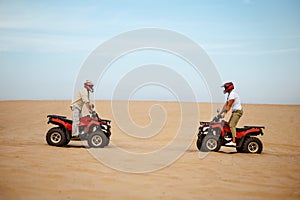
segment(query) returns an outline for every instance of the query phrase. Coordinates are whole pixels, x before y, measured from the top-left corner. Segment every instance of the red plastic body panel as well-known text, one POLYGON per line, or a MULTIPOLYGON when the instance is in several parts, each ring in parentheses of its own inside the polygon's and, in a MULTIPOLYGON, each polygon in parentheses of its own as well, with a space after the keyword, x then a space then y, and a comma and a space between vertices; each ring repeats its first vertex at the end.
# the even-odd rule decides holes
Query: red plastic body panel
POLYGON ((72 124, 64 121, 58 118, 52 118, 51 121, 56 122, 54 123, 60 124, 65 127, 68 131, 71 131, 72 129, 72 124))
MULTIPOLYGON (((211 123, 210 125, 212 127, 210 128, 217 129, 221 130, 221 134, 223 137, 225 136, 225 132, 230 133, 231 133, 230 126, 229 128, 229 123, 225 121, 222 122, 211 123)), ((261 128, 255 127, 253 127, 246 130, 240 131, 237 130, 236 134, 236 138, 241 138, 251 133, 255 133, 259 134, 261 132, 261 128)))
MULTIPOLYGON (((88 115, 81 118, 80 117, 79 127, 83 128, 83 130, 87 133, 89 132, 91 127, 94 126, 107 125, 110 129, 110 124, 109 126, 110 120, 99 120, 99 118, 97 117, 91 117, 88 115)), ((50 123, 64 127, 67 130, 71 132, 72 130, 72 120, 67 119, 65 116, 53 115, 48 115, 49 120, 48 123, 50 123)))
POLYGON ((88 115, 86 116, 85 116, 80 119, 80 123, 79 126, 81 126, 85 127, 85 131, 88 132, 89 132, 90 127, 92 127, 94 125, 98 126, 99 125, 104 123, 100 122, 99 122, 97 118, 92 118, 88 115))
POLYGON ((262 131, 260 130, 262 129, 258 128, 253 127, 253 128, 243 131, 237 131, 236 134, 237 134, 237 138, 241 138, 245 136, 246 135, 247 135, 251 133, 259 133, 262 131))

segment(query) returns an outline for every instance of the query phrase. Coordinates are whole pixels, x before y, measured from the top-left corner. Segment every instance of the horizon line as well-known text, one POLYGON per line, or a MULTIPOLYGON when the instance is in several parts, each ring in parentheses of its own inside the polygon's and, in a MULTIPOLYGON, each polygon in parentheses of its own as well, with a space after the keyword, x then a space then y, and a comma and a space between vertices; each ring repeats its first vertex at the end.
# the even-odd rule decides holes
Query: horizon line
MULTIPOLYGON (((120 100, 102 99, 96 99, 91 101, 127 101, 150 102, 163 102, 178 103, 182 102, 183 103, 201 103, 220 104, 224 104, 224 102, 217 102, 199 101, 181 101, 163 100, 143 100, 139 99, 127 100, 122 99, 120 100)), ((72 99, 0 99, 0 102, 9 101, 72 101, 72 99)), ((300 104, 294 103, 252 103, 246 102, 241 104, 248 105, 282 105, 295 106, 299 106, 300 104)))

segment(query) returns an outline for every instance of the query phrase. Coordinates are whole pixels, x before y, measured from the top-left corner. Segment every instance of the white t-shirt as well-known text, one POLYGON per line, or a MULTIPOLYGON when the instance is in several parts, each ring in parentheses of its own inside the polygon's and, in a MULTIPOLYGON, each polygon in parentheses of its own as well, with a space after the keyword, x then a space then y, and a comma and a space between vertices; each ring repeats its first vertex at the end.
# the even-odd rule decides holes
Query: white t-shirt
POLYGON ((234 101, 231 108, 233 110, 231 111, 242 110, 242 107, 240 99, 238 95, 235 91, 231 91, 231 92, 228 96, 227 101, 234 99, 234 101))

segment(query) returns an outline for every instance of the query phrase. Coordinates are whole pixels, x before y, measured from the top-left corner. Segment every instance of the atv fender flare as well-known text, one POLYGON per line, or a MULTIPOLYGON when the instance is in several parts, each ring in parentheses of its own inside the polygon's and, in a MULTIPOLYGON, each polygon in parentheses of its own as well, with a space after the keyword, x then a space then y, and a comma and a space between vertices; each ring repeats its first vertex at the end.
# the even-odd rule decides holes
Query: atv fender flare
POLYGON ((66 129, 65 131, 67 139, 70 140, 71 140, 71 132, 70 131, 66 129))
POLYGON ((241 148, 243 146, 245 139, 247 136, 243 136, 243 137, 239 139, 238 137, 237 139, 237 143, 238 143, 236 147, 237 148, 241 148))
POLYGON ((71 139, 71 133, 64 125, 60 124, 58 124, 60 128, 62 128, 64 130, 67 140, 70 141, 71 139))
POLYGON ((222 134, 222 130, 218 127, 216 128, 211 128, 208 130, 208 134, 216 136, 219 138, 222 134), (215 135, 214 133, 215 131, 215 135))

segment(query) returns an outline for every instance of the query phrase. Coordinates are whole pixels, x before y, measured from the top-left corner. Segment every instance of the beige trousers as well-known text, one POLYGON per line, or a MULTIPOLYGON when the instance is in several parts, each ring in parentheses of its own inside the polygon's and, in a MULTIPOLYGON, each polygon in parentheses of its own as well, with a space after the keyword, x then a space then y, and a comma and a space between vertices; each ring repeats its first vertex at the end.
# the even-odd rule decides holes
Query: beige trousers
POLYGON ((72 121, 73 119, 72 126, 72 136, 77 136, 79 133, 79 126, 81 115, 81 109, 80 111, 77 107, 73 106, 72 109, 72 121))
POLYGON ((236 126, 239 120, 243 114, 243 110, 235 110, 237 111, 233 111, 231 116, 229 120, 229 125, 232 135, 233 138, 236 137, 236 126))

